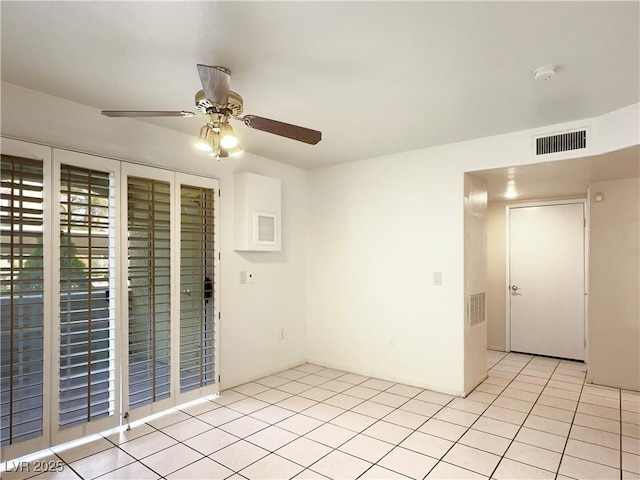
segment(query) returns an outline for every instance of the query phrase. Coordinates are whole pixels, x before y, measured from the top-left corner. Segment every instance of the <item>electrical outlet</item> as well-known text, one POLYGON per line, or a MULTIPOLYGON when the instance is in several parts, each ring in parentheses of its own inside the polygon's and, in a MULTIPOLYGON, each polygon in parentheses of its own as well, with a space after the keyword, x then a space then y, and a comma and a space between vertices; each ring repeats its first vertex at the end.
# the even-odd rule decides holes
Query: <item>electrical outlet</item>
POLYGON ((389 342, 389 347, 392 348, 396 348, 396 344, 395 339, 394 337, 390 337, 389 342))
POLYGON ((279 332, 279 338, 280 340, 284 340, 285 336, 285 333, 284 328, 281 328, 279 332))
POLYGON ((247 272, 247 284, 253 284, 254 282, 254 274, 250 272, 247 272))
POLYGON ((433 285, 440 286, 442 285, 442 272, 433 272, 433 285))

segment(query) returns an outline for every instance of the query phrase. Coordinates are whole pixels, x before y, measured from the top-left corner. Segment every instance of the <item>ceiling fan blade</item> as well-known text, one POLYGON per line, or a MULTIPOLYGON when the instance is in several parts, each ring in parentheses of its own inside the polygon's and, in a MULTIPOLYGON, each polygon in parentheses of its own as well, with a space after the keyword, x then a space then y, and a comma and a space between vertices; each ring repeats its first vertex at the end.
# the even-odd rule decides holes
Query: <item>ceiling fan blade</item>
POLYGON ((245 115, 242 119, 245 125, 255 129, 278 135, 305 143, 315 145, 322 139, 322 132, 306 128, 257 116, 253 115, 245 115))
POLYGON ((110 117, 186 117, 197 116, 195 113, 183 111, 121 111, 103 110, 101 114, 110 117))
POLYGON ((226 107, 228 102, 230 83, 230 72, 222 67, 210 66, 199 64, 197 66, 199 76, 207 99, 219 106, 226 107))

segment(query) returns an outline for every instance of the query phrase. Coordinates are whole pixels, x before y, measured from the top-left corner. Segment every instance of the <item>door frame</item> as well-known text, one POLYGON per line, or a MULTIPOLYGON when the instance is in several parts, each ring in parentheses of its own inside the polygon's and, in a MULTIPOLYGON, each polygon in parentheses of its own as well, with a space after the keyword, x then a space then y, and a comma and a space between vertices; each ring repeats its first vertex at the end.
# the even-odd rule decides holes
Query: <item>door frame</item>
MULTIPOLYGON (((589 354, 588 315, 588 306, 589 250, 589 230, 590 226, 589 217, 589 205, 588 198, 582 197, 576 198, 538 201, 516 203, 510 203, 505 206, 505 234, 506 238, 505 247, 505 279, 504 290, 508 292, 510 288, 510 255, 511 251, 510 244, 510 215, 511 209, 530 207, 575 204, 582 204, 583 208, 585 223, 583 237, 584 247, 583 251, 584 257, 583 261, 584 269, 584 324, 585 346, 585 358, 584 363, 588 363, 589 354)), ((511 297, 507 292, 505 306, 505 352, 511 352, 511 347, 510 335, 511 327, 511 297)))

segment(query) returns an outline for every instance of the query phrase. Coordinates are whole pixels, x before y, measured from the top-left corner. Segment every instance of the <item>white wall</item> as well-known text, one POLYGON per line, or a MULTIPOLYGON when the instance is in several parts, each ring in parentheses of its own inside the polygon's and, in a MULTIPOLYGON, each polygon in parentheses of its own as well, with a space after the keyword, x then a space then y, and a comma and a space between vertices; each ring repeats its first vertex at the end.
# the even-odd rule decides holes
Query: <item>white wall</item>
POLYGON ((589 365, 587 381, 603 385, 640 391, 640 196, 640 178, 595 182, 590 185, 590 224, 589 325, 589 365), (594 202, 595 194, 604 194, 604 202, 594 202))
POLYGON ((307 175, 304 170, 246 153, 242 159, 233 158, 217 161, 199 153, 192 146, 193 136, 182 134, 133 119, 114 119, 101 116, 98 110, 4 83, 1 92, 2 135, 19 139, 191 173, 220 179, 221 197, 221 346, 221 387, 226 388, 304 362, 306 282, 307 175), (283 247, 281 252, 237 253, 233 251, 233 173, 237 171, 246 171, 279 178, 282 182, 282 207, 283 247), (239 285, 239 273, 242 269, 254 272, 255 284, 239 285), (285 329, 285 340, 279 340, 280 327, 285 329))
POLYGON ((487 187, 483 182, 469 174, 464 174, 464 281, 465 285, 464 294, 466 311, 465 311, 464 334, 465 345, 464 352, 464 392, 469 393, 487 377, 487 361, 486 357, 487 343, 487 331, 486 312, 471 302, 471 295, 485 294, 485 307, 486 309, 487 273, 487 187), (480 312, 484 317, 478 322, 472 322, 472 308, 475 313, 480 312))
POLYGON ((464 314, 463 175, 467 171, 541 162, 532 152, 532 136, 588 126, 592 132, 587 151, 545 155, 544 162, 607 152, 639 144, 638 104, 601 117, 581 121, 370 159, 313 170, 309 175, 309 253, 307 330, 308 334, 307 349, 309 359, 322 364, 455 393, 464 393, 464 314), (443 285, 438 287, 432 285, 431 276, 434 271, 443 271, 443 285))
POLYGON ((506 295, 506 222, 505 203, 499 202, 488 203, 487 226, 487 347, 493 350, 504 351, 505 347, 506 295))
POLYGON ((310 215, 308 295, 307 352, 310 361, 356 372, 454 392, 462 390, 456 379, 463 369, 462 316, 463 307, 462 272, 462 173, 456 168, 443 167, 438 173, 438 181, 429 181, 429 167, 420 151, 393 158, 380 158, 316 170, 310 173, 310 215), (440 234, 439 227, 450 223, 447 228, 460 233, 452 245, 448 236, 440 234), (443 272, 442 287, 431 286, 432 271, 443 272))

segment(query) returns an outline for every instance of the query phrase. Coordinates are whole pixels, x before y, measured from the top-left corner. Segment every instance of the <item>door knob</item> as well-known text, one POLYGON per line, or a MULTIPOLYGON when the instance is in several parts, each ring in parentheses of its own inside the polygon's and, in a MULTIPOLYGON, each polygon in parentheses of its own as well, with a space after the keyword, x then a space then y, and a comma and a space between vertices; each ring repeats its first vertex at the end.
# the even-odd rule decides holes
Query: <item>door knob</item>
POLYGON ((519 289, 520 288, 516 285, 511 285, 511 287, 510 287, 513 292, 517 292, 519 289))

